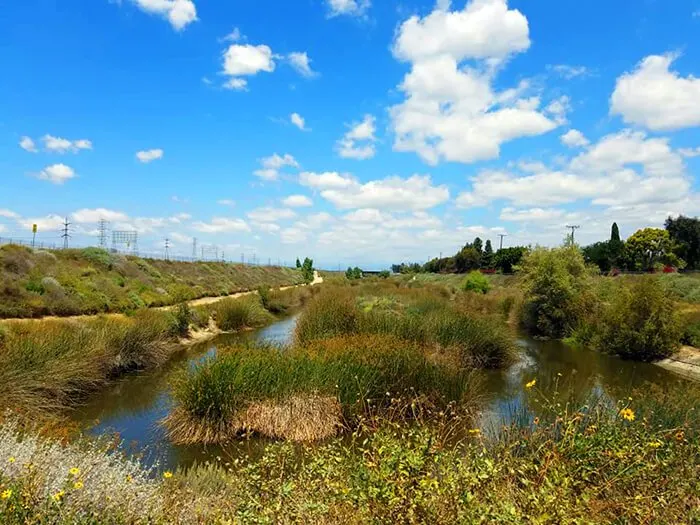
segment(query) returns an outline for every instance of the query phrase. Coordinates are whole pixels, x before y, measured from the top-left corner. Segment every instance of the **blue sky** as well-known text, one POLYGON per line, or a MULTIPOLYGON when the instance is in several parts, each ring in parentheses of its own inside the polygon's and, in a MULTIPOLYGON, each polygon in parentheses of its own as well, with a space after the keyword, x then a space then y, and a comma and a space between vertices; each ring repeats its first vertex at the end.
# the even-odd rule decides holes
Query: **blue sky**
POLYGON ((356 265, 371 267, 453 253, 477 235, 497 241, 499 233, 507 233, 505 244, 558 244, 568 223, 581 224, 577 239, 585 243, 608 237, 611 222, 618 221, 624 237, 645 226, 661 226, 667 214, 700 214, 697 175, 700 157, 700 0, 537 2, 495 0, 378 2, 367 0, 229 1, 177 0, 30 0, 8 4, 0 21, 0 236, 31 238, 31 224, 39 224, 38 240, 58 242, 61 217, 69 217, 76 246, 94 243, 99 218, 107 219, 114 230, 138 230, 142 252, 162 252, 167 237, 175 254, 191 255, 193 238, 235 260, 255 254, 262 262, 313 256, 321 267, 356 265))

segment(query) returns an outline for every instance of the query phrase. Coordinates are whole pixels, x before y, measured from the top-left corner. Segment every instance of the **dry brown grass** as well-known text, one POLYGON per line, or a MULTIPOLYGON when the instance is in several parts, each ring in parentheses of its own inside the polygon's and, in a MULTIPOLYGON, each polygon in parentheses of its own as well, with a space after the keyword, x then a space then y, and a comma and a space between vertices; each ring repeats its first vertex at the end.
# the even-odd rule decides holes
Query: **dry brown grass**
POLYGON ((235 417, 227 421, 195 417, 180 408, 175 409, 161 422, 166 426, 170 440, 174 443, 180 445, 203 444, 207 445, 226 443, 245 433, 250 432, 273 438, 279 438, 299 442, 312 442, 322 440, 336 435, 343 422, 342 408, 336 397, 308 394, 296 394, 284 399, 253 401, 235 417))

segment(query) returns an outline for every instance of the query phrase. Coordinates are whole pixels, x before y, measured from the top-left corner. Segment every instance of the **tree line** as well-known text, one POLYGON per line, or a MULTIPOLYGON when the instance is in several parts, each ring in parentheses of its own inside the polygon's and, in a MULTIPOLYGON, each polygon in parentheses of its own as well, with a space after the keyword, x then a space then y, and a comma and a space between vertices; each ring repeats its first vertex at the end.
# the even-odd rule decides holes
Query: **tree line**
POLYGON ((397 273, 466 273, 480 269, 486 273, 490 273, 499 271, 503 273, 512 273, 529 249, 528 247, 520 246, 505 248, 494 251, 490 239, 484 243, 480 237, 476 237, 473 242, 465 244, 455 255, 449 257, 435 258, 423 264, 415 263, 402 263, 392 265, 392 272, 397 273))
POLYGON ((620 239, 619 228, 615 222, 612 227, 610 240, 599 242, 583 247, 582 251, 586 262, 597 265, 602 272, 606 273, 617 270, 636 271, 660 271, 667 268, 700 270, 700 219, 681 216, 676 218, 668 217, 663 228, 644 228, 637 231, 626 240, 620 239))
MULTIPOLYGON (((660 271, 666 268, 700 270, 700 219, 681 216, 676 218, 668 217, 663 228, 644 228, 637 231, 626 240, 621 239, 617 223, 613 223, 610 238, 581 248, 585 261, 598 266, 602 272, 606 273, 617 270, 624 271, 660 271)), ((472 243, 468 243, 452 256, 432 259, 424 264, 416 263, 392 264, 393 273, 466 273, 477 270, 487 273, 495 272, 512 273, 520 264, 524 256, 531 251, 531 247, 519 246, 501 249, 494 251, 490 239, 485 242, 477 236, 472 243)), ((567 237, 566 244, 573 243, 572 237, 567 237)))

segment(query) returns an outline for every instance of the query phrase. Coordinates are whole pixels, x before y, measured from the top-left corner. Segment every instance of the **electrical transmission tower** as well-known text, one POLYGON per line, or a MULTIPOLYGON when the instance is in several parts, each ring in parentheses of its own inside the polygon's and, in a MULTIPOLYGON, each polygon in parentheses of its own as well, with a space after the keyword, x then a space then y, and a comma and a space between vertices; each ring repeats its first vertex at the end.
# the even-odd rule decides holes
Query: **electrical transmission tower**
POLYGON ((164 247, 165 245, 165 260, 169 262, 170 239, 169 241, 169 238, 167 238, 166 237, 164 247))
POLYGON ((195 237, 193 238, 192 249, 192 258, 194 262, 197 258, 197 238, 195 237))
POLYGON ((498 249, 502 249, 503 247, 503 241, 504 237, 508 237, 507 236, 506 234, 499 234, 500 240, 500 248, 498 249))
POLYGON ((70 229, 71 224, 68 220, 68 218, 66 217, 63 224, 63 232, 61 236, 63 238, 63 242, 64 242, 63 248, 66 249, 68 248, 68 243, 70 236, 71 238, 69 227, 70 229))
POLYGON ((107 237, 107 233, 109 222, 104 219, 100 219, 98 223, 99 239, 99 245, 101 249, 106 249, 107 237))
POLYGON ((580 225, 567 225, 566 227, 567 229, 571 229, 571 244, 574 245, 575 243, 575 231, 580 228, 580 225))

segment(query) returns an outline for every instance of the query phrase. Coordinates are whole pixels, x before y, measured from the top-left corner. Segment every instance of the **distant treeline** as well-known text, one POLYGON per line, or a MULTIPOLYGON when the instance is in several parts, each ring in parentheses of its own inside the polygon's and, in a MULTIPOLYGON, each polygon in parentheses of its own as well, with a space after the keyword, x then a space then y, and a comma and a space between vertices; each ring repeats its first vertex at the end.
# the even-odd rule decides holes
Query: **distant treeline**
POLYGON ((487 240, 485 245, 480 237, 476 237, 473 242, 466 244, 455 256, 433 259, 422 265, 418 263, 404 263, 392 265, 392 272, 397 273, 465 273, 476 270, 481 270, 485 272, 493 272, 512 273, 524 255, 528 252, 529 248, 521 246, 500 249, 494 252, 491 241, 487 240))
MULTIPOLYGON (((666 268, 700 270, 700 219, 681 216, 674 219, 670 217, 666 220, 664 229, 656 228, 645 228, 637 231, 625 241, 620 238, 618 225, 613 223, 609 240, 597 242, 581 248, 586 262, 597 265, 604 274, 613 271, 661 271, 666 268)), ((490 239, 484 243, 478 236, 453 256, 433 259, 424 264, 416 263, 402 263, 392 265, 392 272, 397 273, 466 273, 473 271, 512 273, 519 265, 524 255, 530 251, 531 247, 519 246, 494 251, 490 239)), ((567 237, 564 244, 573 244, 573 238, 567 237)))
POLYGON ((637 231, 625 241, 621 240, 617 224, 613 223, 610 239, 586 246, 582 249, 586 262, 595 264, 605 273, 616 270, 639 271, 659 271, 665 268, 688 269, 695 270, 700 268, 700 219, 681 216, 674 218, 669 217, 665 223, 665 229, 655 228, 645 228, 637 231))

